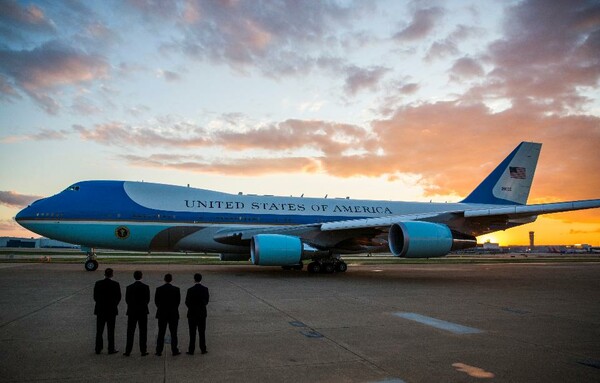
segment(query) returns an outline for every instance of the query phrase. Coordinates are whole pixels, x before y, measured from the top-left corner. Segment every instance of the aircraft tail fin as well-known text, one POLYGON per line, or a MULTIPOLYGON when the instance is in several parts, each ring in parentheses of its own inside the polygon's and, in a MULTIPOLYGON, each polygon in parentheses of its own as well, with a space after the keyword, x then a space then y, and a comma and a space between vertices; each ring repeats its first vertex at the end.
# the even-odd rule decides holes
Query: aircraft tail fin
POLYGON ((542 145, 540 143, 526 142, 522 142, 495 168, 473 192, 461 202, 468 203, 493 204, 503 205, 526 204, 529 194, 542 145))

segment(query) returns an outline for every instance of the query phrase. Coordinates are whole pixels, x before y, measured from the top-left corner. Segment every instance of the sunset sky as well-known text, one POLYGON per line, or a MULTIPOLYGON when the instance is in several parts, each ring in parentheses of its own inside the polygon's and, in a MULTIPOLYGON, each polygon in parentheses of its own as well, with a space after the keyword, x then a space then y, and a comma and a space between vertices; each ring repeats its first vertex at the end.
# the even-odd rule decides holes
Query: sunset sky
MULTIPOLYGON (((120 179, 177 184, 229 192, 304 196, 445 202, 461 200, 522 140, 543 143, 529 203, 600 198, 600 9, 599 1, 483 1, 479 0, 435 1, 172 1, 168 0, 90 1, 0 1, 0 236, 38 236, 19 227, 12 219, 22 207, 39 197, 53 195, 73 183, 84 179, 120 179)), ((600 244, 600 208, 586 211, 543 216, 534 224, 479 238, 507 245, 528 243, 528 231, 536 231, 537 244, 600 244)))

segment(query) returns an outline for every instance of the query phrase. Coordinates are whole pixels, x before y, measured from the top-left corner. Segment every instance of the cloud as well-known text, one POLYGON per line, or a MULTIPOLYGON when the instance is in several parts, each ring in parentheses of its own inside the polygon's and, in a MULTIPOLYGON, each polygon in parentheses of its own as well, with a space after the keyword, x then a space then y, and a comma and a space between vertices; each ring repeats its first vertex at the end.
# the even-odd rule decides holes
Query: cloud
MULTIPOLYGON (((224 148, 237 151, 252 150, 267 150, 275 152, 283 152, 299 149, 315 149, 327 155, 343 153, 349 150, 374 150, 376 143, 375 138, 365 129, 355 125, 315 120, 304 120, 290 119, 280 122, 247 127, 242 130, 227 126, 210 129, 186 122, 178 121, 168 121, 142 126, 134 126, 118 122, 99 124, 89 129, 79 125, 74 126, 74 130, 80 134, 81 138, 106 145, 148 147, 156 146, 185 148, 207 147, 224 148)), ((223 116, 235 125, 238 121, 235 116, 223 116)))
POLYGON ((386 73, 390 72, 391 69, 379 66, 375 66, 368 68, 360 68, 355 66, 351 66, 346 69, 347 76, 345 82, 345 92, 350 95, 355 95, 360 91, 364 89, 376 90, 380 81, 382 80, 386 73))
POLYGON ((24 38, 20 31, 38 33, 51 33, 55 31, 55 25, 39 7, 33 4, 27 6, 23 6, 13 0, 5 0, 0 2, 0 36, 9 39, 14 39, 23 40, 24 38))
POLYGON ((480 77, 484 75, 484 71, 482 65, 478 61, 468 57, 464 57, 455 61, 450 71, 450 78, 455 81, 459 81, 476 77, 480 77))
POLYGON ((181 80, 181 76, 177 73, 172 71, 164 70, 159 70, 159 76, 163 78, 168 82, 176 82, 181 80))
POLYGON ((433 7, 432 8, 422 9, 417 9, 413 15, 413 17, 409 25, 398 32, 392 37, 399 42, 412 42, 424 39, 426 37, 432 32, 435 27, 437 22, 444 16, 445 12, 441 7, 433 7))
POLYGON ((0 205, 4 205, 10 207, 16 207, 21 208, 43 197, 37 196, 19 194, 15 192, 11 191, 0 191, 0 205))
POLYGON ((357 173, 376 175, 388 174, 393 170, 405 173, 415 173, 421 175, 427 194, 453 194, 464 196, 475 187, 474 180, 481 180, 521 141, 527 140, 545 143, 534 182, 532 197, 544 196, 547 201, 578 198, 593 198, 592 191, 600 189, 600 179, 589 175, 600 174, 600 158, 591 155, 600 141, 600 118, 591 116, 546 116, 529 113, 530 108, 527 104, 512 108, 500 113, 494 113, 483 104, 473 103, 466 104, 456 101, 400 107, 391 118, 373 122, 373 132, 386 154, 382 159, 356 169, 357 173))
POLYGON ((217 64, 224 64, 242 72, 256 69, 268 77, 278 77, 282 75, 307 73, 322 65, 321 57, 328 57, 351 40, 363 40, 365 35, 342 32, 352 28, 352 22, 358 20, 365 11, 370 12, 371 5, 356 4, 351 7, 340 3, 327 1, 301 2, 286 0, 264 2, 226 1, 186 2, 182 4, 173 1, 159 2, 139 0, 128 2, 130 9, 144 20, 149 28, 160 28, 166 25, 174 26, 178 31, 173 37, 163 43, 161 49, 171 52, 181 52, 192 59, 217 64))
POLYGON ((176 122, 166 127, 159 123, 158 126, 134 126, 119 122, 109 122, 111 123, 98 124, 89 129, 81 125, 73 125, 74 131, 78 132, 82 139, 95 142, 106 145, 147 147, 152 146, 183 147, 200 147, 205 146, 209 143, 203 128, 184 122, 176 122))
POLYGON ((26 135, 17 135, 7 136, 0 139, 0 143, 9 144, 24 141, 34 141, 57 140, 62 140, 68 138, 68 131, 62 130, 59 131, 47 129, 41 129, 39 132, 26 135))
POLYGON ((291 173, 315 173, 320 170, 321 166, 318 159, 295 157, 280 158, 276 159, 270 158, 253 158, 213 160, 209 161, 199 156, 194 156, 163 154, 157 154, 146 157, 134 155, 126 155, 120 156, 134 166, 178 170, 203 173, 224 174, 239 176, 257 176, 278 173, 284 174, 291 173))
POLYGON ((480 28, 462 25, 457 25, 453 32, 449 36, 442 40, 435 41, 430 47, 427 52, 425 58, 426 61, 431 61, 435 59, 444 59, 448 57, 455 56, 460 53, 459 45, 470 38, 475 36, 484 34, 486 32, 480 28))
MULTIPOLYGON (((328 121, 290 119, 278 122, 254 124, 237 115, 224 116, 222 120, 203 127, 189 122, 166 118, 156 122, 139 126, 116 122, 96 125, 91 128, 75 126, 82 138, 102 144, 132 148, 205 148, 223 151, 229 159, 143 157, 128 157, 129 161, 137 165, 174 168, 199 172, 221 171, 225 174, 243 174, 245 169, 250 174, 266 174, 270 168, 277 172, 284 164, 290 166, 288 172, 317 170, 338 177, 365 176, 393 176, 399 173, 417 175, 428 196, 443 195, 465 196, 521 141, 540 142, 544 144, 530 201, 539 203, 578 198, 595 198, 591 191, 600 189, 600 179, 589 175, 600 174, 600 158, 593 156, 600 141, 600 117, 581 115, 562 116, 545 114, 533 104, 519 103, 501 112, 495 112, 480 102, 447 101, 401 106, 390 112, 390 117, 374 120, 366 127, 328 121), (300 159, 299 153, 310 153, 300 159), (232 159, 235 151, 240 159, 232 159), (565 187, 558 187, 557 180, 565 187)), ((414 90, 417 85, 408 83, 406 91, 414 90)))
POLYGON ((17 90, 11 85, 6 77, 0 74, 0 100, 11 101, 21 98, 17 90))
POLYGON ((485 86, 478 91, 518 101, 527 98, 534 101, 540 106, 545 106, 548 111, 562 113, 585 104, 588 100, 579 94, 579 88, 596 89, 600 76, 600 5, 596 2, 583 1, 551 2, 533 0, 521 2, 508 8, 504 28, 504 37, 490 44, 486 57, 494 67, 485 86))
POLYGON ((56 42, 51 42, 31 50, 14 50, 0 49, 0 72, 9 82, 10 89, 18 89, 28 95, 50 114, 56 114, 60 108, 60 104, 54 96, 61 87, 86 83, 107 76, 109 67, 104 58, 100 56, 83 52, 56 42))

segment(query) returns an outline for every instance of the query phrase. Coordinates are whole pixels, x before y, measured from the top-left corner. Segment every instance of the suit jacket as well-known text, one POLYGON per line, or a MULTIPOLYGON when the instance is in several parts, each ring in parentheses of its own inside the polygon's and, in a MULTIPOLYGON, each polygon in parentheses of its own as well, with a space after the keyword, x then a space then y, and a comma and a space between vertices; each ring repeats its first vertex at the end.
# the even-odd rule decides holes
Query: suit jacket
POLYGON ((149 314, 148 304, 150 300, 150 291, 149 286, 145 284, 140 281, 137 281, 130 285, 126 287, 126 295, 127 311, 126 315, 145 315, 149 314))
POLYGON ((174 286, 169 283, 166 283, 156 289, 155 298, 155 303, 157 307, 156 318, 161 319, 179 319, 179 314, 178 309, 180 302, 180 290, 178 287, 174 286))
POLYGON ((202 317, 206 317, 207 315, 206 305, 209 303, 209 292, 208 288, 199 283, 198 283, 193 286, 187 290, 186 298, 185 303, 188 308, 187 318, 202 317))
POLYGON ((97 281, 94 288, 94 301, 96 302, 94 312, 95 315, 112 316, 118 315, 118 305, 121 299, 121 292, 119 283, 108 278, 97 281))

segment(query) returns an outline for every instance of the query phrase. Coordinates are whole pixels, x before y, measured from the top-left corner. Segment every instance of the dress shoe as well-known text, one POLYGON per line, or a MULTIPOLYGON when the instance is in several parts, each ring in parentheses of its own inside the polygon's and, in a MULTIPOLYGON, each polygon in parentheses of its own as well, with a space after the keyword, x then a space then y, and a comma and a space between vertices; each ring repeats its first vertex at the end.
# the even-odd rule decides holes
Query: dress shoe
POLYGON ((130 356, 130 353, 126 352, 122 354, 125 356, 128 357, 130 356))
POLYGON ((120 351, 116 350, 109 350, 108 353, 109 355, 118 353, 120 351))
POLYGON ((186 352, 187 355, 194 355, 194 352, 188 352, 190 351, 186 352))
POLYGON ((182 353, 178 351, 175 352, 174 351, 172 355, 175 356, 179 355, 182 353))
POLYGON ((203 350, 202 352, 201 350, 201 354, 206 354, 209 352, 207 350, 203 350))
POLYGON ((144 352, 140 354, 142 355, 140 356, 147 356, 148 354, 148 352, 144 352))

